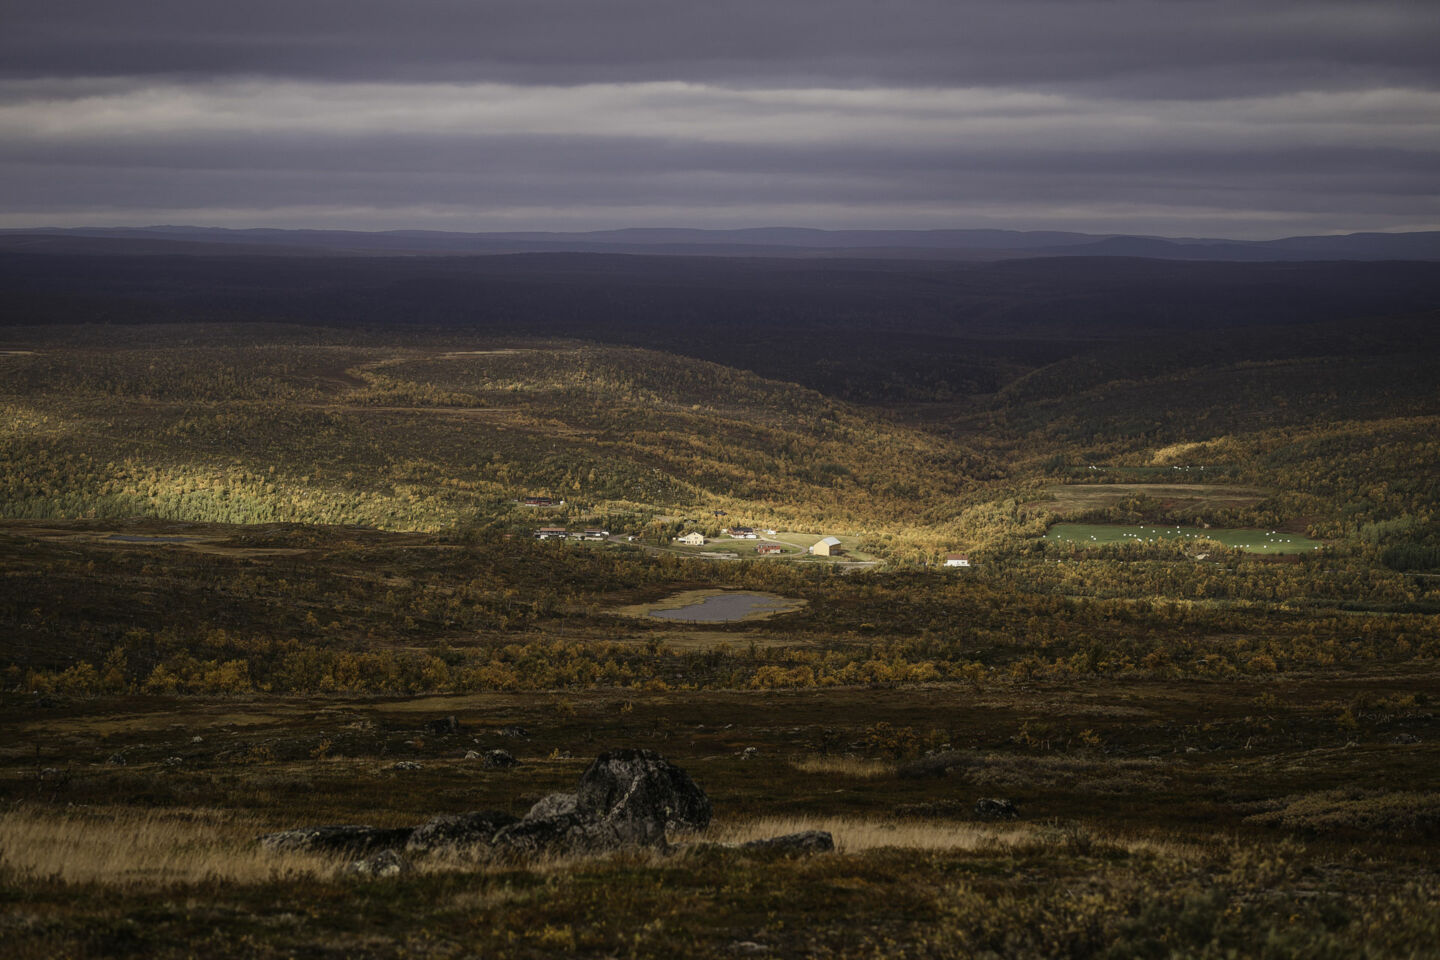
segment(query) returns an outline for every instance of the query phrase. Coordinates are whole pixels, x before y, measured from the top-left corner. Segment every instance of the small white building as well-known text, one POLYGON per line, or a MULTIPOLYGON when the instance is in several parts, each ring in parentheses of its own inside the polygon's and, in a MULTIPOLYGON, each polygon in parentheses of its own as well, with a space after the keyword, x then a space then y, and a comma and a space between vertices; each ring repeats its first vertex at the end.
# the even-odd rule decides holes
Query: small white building
POLYGON ((950 567, 970 567, 971 563, 967 554, 955 553, 951 553, 946 556, 943 566, 950 567))
POLYGON ((675 539, 679 543, 692 546, 703 546, 706 542, 704 535, 698 532, 692 532, 675 539))
POLYGON ((841 543, 839 539, 833 536, 828 536, 813 544, 809 549, 810 554, 818 556, 834 556, 841 552, 841 543))

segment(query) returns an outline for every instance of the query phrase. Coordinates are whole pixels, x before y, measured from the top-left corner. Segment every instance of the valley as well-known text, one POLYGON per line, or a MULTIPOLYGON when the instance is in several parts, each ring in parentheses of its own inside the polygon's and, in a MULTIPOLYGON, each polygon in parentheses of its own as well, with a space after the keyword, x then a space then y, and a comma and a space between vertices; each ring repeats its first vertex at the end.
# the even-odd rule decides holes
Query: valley
POLYGON ((140 324, 12 323, 0 330, 0 723, 15 734, 0 749, 0 890, 24 950, 177 956, 173 943, 209 943, 217 954, 459 956, 462 942, 500 956, 732 956, 743 942, 777 955, 874 956, 903 941, 912 955, 1162 955, 1273 939, 1282 955, 1388 955, 1433 938, 1440 671, 1440 409, 1433 314, 1366 319, 1363 346, 1346 320, 1236 325, 1223 339, 1169 326, 972 331, 922 362, 916 339, 849 325, 850 360, 792 349, 814 318, 752 343, 750 326, 640 328, 574 321, 535 330, 202 321, 140 324), (714 824, 665 847, 525 858, 410 856, 398 878, 356 878, 344 853, 261 851, 254 837, 310 824, 365 824, 391 831, 484 808, 511 820, 585 773, 596 754, 651 749, 684 768, 715 805, 714 824), (740 844, 810 829, 829 833, 833 852, 782 854, 740 844), (407 940, 418 915, 433 939, 407 940))

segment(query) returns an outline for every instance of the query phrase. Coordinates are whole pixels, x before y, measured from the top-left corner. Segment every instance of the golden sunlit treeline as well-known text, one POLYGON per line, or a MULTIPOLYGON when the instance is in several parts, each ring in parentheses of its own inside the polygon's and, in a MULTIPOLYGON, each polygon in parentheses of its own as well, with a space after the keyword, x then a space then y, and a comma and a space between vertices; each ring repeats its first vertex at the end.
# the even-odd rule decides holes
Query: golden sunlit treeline
POLYGON ((507 644, 489 652, 451 651, 442 656, 386 650, 361 651, 323 648, 297 640, 261 645, 234 644, 240 657, 201 659, 187 651, 171 654, 138 677, 129 671, 124 648, 113 648, 98 665, 87 660, 62 670, 7 668, 8 686, 28 691, 77 695, 115 694, 375 693, 399 695, 605 687, 669 690, 875 685, 885 686, 951 681, 981 685, 992 682, 1094 677, 1223 678, 1271 675, 1287 671, 1431 661, 1440 655, 1440 633, 1420 621, 1378 632, 1365 625, 1358 636, 1301 634, 1280 638, 1248 636, 1120 646, 1100 636, 1072 638, 1063 647, 1083 646, 1069 653, 1029 652, 1006 659, 973 659, 957 649, 933 651, 933 642, 896 640, 831 649, 721 649, 704 655, 628 643, 553 640, 507 644))
POLYGON ((0 515, 34 519, 149 517, 214 522, 313 522, 437 532, 482 524, 522 530, 535 519, 513 502, 533 493, 566 500, 562 521, 617 514, 635 518, 635 533, 645 533, 646 517, 689 516, 794 530, 857 537, 865 551, 901 563, 927 563, 956 548, 1000 557, 1060 519, 1168 518, 1161 503, 1078 514, 1048 510, 1045 482, 1121 478, 1086 472, 1094 464, 1140 472, 1130 478, 1252 484, 1267 492, 1261 504, 1195 512, 1210 524, 1272 526, 1300 520, 1314 537, 1352 540, 1368 532, 1377 550, 1411 566, 1427 561, 1430 542, 1402 525, 1428 529, 1440 498, 1440 422, 1411 399, 1426 375, 1406 365, 1383 377, 1373 368, 1386 358, 1227 365, 1111 380, 1124 365, 1089 369, 1092 385, 1059 400, 1072 360, 1020 380, 986 411, 963 416, 945 430, 919 430, 810 390, 719 365, 640 349, 560 342, 486 344, 449 337, 430 346, 377 343, 358 334, 332 334, 332 342, 242 343, 221 328, 212 347, 116 332, 114 345, 62 343, 0 360, 0 515), (1209 474, 1170 470, 1206 466, 1209 474))
MULTIPOLYGON (((66 350, 0 361, 0 398, 7 421, 0 431, 0 515, 34 519, 141 516, 190 521, 360 523, 385 529, 438 531, 504 515, 514 500, 529 494, 553 495, 580 511, 666 511, 678 506, 714 508, 812 533, 840 529, 879 537, 894 527, 921 543, 924 528, 944 521, 977 479, 998 475, 995 466, 955 444, 881 421, 808 390, 710 364, 631 349, 556 345, 513 352, 455 352, 315 346, 66 350)), ((931 550, 945 545, 930 534, 931 550)))
POLYGON ((691 528, 714 533, 733 523, 851 537, 860 551, 899 566, 933 564, 950 550, 968 550, 996 577, 1010 576, 1062 592, 1160 592, 1184 599, 1273 600, 1397 604, 1434 602, 1416 582, 1386 576, 1384 569, 1425 570, 1440 561, 1434 511, 1440 499, 1440 421, 1409 401, 1422 374, 1407 367, 1371 390, 1342 397, 1335 385, 1370 377, 1383 358, 1361 357, 1356 364, 1260 363, 1105 380, 1114 370, 1085 373, 1097 382, 1062 401, 1055 398, 1070 360, 999 395, 991 409, 961 417, 948 428, 921 430, 809 390, 718 365, 639 349, 560 342, 379 342, 354 334, 252 344, 220 327, 212 346, 116 332, 113 343, 52 343, 37 352, 0 357, 0 516, 33 520, 153 518, 187 522, 356 524, 391 531, 526 533, 539 523, 598 523, 656 544, 691 528), (1077 480, 1232 483, 1263 491, 1259 502, 1190 506, 1182 517, 1219 526, 1290 526, 1331 542, 1323 566, 1257 574, 1204 565, 1157 544, 1089 552, 1038 543, 1048 526, 1061 518, 1131 522, 1183 518, 1162 499, 1142 495, 1102 508, 1059 507, 1048 486, 1077 480), (518 505, 527 494, 565 500, 563 508, 538 513, 518 505), (1277 413, 1260 391, 1291 391, 1277 413), (1319 416, 1297 401, 1318 392, 1319 416))

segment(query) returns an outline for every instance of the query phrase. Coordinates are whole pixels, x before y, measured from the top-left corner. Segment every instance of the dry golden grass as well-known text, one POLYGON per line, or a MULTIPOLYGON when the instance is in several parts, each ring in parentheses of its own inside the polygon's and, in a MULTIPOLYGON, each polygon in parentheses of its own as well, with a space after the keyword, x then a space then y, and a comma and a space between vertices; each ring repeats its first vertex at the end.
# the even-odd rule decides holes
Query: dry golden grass
POLYGON ((1107 848, 1163 859, 1189 862, 1202 860, 1207 854, 1206 847, 1170 836, 1147 835, 1127 836, 1095 831, 1081 823, 995 823, 940 821, 920 819, 884 820, 858 817, 766 817, 713 825, 702 841, 735 844, 809 830, 829 831, 840 854, 858 854, 886 848, 922 851, 971 851, 983 854, 1055 849, 1073 852, 1107 848))
POLYGON ((1036 842, 1037 830, 1029 825, 966 823, 915 820, 890 821, 865 818, 816 816, 812 817, 772 817, 718 824, 712 827, 704 839, 724 843, 739 843, 810 830, 828 831, 833 837, 838 853, 856 853, 885 848, 938 851, 947 850, 978 850, 1011 847, 1036 842))
POLYGON ((261 823, 218 810, 141 810, 97 807, 60 811, 21 806, 0 813, 0 867, 27 876, 83 883, 160 885, 217 879, 241 884, 266 882, 278 876, 331 875, 339 861, 320 855, 264 851, 255 842, 256 836, 270 829, 261 823))
POLYGON ((874 779, 895 775, 896 767, 894 763, 881 760, 844 756, 841 757, 809 757, 791 761, 791 766, 798 771, 809 774, 845 776, 860 779, 874 779))
MULTIPOLYGON (((334 878, 353 857, 268 851, 254 841, 270 825, 215 809, 142 810, 100 807, 60 810, 18 805, 0 815, 0 869, 14 877, 121 886, 155 887, 172 884, 217 881, 238 884, 260 884, 280 878, 308 877, 323 880, 334 878)), ((676 838, 680 847, 670 854, 656 850, 626 850, 603 856, 638 868, 657 867, 693 845, 735 844, 809 830, 829 831, 840 854, 860 854, 879 849, 996 852, 1075 844, 1068 831, 1046 826, 846 817, 801 816, 759 818, 717 823, 702 835, 676 838)), ((486 873, 515 870, 516 860, 458 854, 417 858, 412 867, 419 873, 486 873)), ((1087 836, 1087 843, 1101 843, 1174 859, 1195 852, 1165 840, 1087 836)), ((542 874, 565 872, 594 857, 561 855, 525 858, 523 868, 542 874)))

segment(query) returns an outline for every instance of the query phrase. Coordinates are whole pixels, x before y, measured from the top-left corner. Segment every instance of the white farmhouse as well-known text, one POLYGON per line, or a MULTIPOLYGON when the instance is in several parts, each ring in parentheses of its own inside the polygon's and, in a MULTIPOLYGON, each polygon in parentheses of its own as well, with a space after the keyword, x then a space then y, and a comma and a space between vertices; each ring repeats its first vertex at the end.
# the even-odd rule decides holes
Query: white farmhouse
POLYGON ((968 555, 959 553, 951 553, 946 556, 943 566, 950 567, 970 567, 971 563, 968 555))
POLYGON ((704 535, 698 532, 691 532, 681 537, 676 538, 677 542, 687 545, 694 546, 703 546, 706 542, 704 535))

